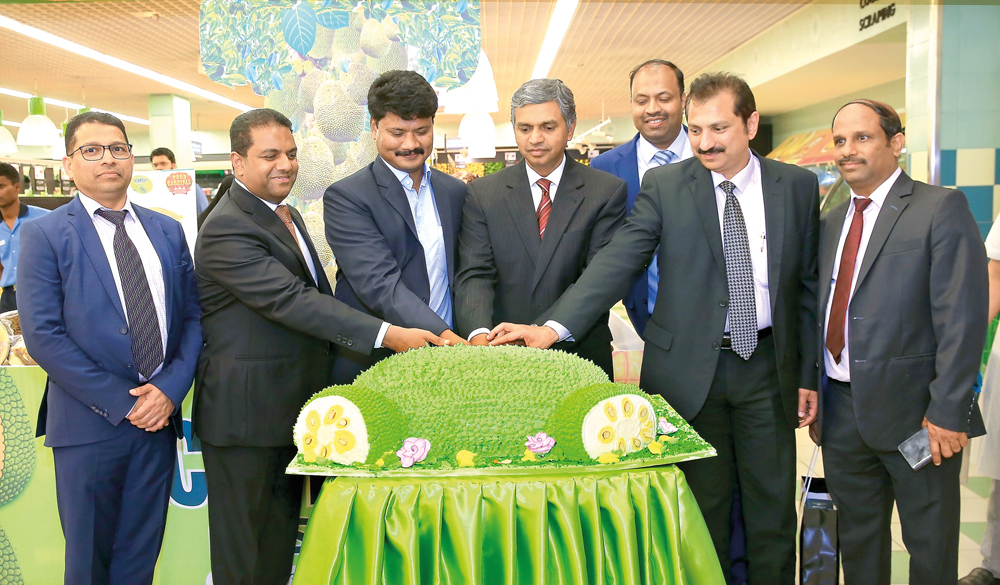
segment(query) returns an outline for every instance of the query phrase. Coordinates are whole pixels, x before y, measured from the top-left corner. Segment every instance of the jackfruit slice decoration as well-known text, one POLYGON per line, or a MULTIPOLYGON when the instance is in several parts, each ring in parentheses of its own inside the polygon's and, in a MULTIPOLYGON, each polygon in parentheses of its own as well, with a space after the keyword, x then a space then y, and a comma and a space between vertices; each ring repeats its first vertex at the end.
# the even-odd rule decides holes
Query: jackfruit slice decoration
POLYGON ((570 394, 563 399, 550 419, 547 426, 567 457, 571 459, 598 459, 605 454, 616 450, 622 456, 645 449, 654 438, 656 422, 653 406, 638 387, 617 383, 605 383, 587 387, 570 394))

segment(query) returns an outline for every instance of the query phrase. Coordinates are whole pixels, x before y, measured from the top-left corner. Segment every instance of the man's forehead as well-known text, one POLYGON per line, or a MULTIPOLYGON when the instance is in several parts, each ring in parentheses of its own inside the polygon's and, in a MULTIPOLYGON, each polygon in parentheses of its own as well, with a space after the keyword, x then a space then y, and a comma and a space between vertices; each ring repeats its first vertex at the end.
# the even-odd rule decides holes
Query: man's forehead
POLYGON ((75 136, 76 142, 81 143, 91 138, 106 137, 113 134, 119 141, 124 141, 124 136, 120 129, 115 126, 96 122, 89 122, 79 126, 76 131, 75 136))
POLYGON ((633 79, 632 90, 633 95, 643 95, 656 94, 664 92, 677 93, 679 89, 677 78, 673 71, 669 67, 663 66, 656 67, 647 67, 640 70, 636 73, 633 79), (649 82, 647 87, 642 87, 645 82, 649 82))

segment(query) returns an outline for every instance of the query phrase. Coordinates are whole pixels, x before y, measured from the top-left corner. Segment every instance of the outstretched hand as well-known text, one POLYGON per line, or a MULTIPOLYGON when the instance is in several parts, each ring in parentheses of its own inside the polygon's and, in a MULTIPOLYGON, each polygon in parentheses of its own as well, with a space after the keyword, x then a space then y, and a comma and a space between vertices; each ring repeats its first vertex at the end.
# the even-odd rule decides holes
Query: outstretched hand
POLYGON ((403 352, 425 346, 430 345, 440 346, 447 345, 451 345, 449 341, 426 330, 406 328, 390 325, 382 341, 382 346, 397 352, 403 352))
POLYGON ((506 323, 506 322, 495 327, 486 337, 493 346, 520 342, 525 345, 536 348, 545 349, 550 347, 560 339, 558 334, 552 327, 506 323))

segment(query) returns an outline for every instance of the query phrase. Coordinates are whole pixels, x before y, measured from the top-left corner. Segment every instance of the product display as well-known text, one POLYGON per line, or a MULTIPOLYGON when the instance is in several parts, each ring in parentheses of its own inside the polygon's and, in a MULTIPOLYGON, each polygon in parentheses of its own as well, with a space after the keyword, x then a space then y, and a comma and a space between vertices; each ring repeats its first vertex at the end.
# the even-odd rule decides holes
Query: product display
POLYGON ((7 365, 37 365, 29 356, 21 335, 21 330, 19 322, 18 311, 14 310, 0 314, 0 364, 7 365))
POLYGON ((635 385, 612 383, 597 366, 574 355, 558 351, 509 346, 499 347, 458 346, 415 350, 385 359, 360 375, 352 386, 333 386, 313 396, 302 409, 292 433, 299 452, 288 471, 326 475, 436 472, 501 470, 507 472, 527 468, 556 468, 626 463, 633 467, 651 466, 714 455, 714 450, 660 397, 647 395, 635 385))

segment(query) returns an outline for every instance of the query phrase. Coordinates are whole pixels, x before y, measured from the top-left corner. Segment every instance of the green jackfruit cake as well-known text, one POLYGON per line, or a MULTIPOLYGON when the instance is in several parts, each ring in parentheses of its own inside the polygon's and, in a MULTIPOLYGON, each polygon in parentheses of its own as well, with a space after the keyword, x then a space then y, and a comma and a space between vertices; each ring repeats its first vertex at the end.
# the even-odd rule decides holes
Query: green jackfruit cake
POLYGON ((7 585, 24 585, 24 582, 19 565, 16 558, 14 550, 4 531, 0 527, 0 584, 7 585))
POLYGON ((347 465, 373 474, 406 467, 444 472, 461 467, 490 468, 567 467, 605 463, 628 463, 634 467, 658 465, 715 454, 713 449, 659 396, 650 396, 636 386, 610 382, 602 370, 589 361, 561 351, 508 346, 485 347, 469 346, 420 348, 382 360, 358 376, 352 386, 334 386, 312 397, 300 413, 293 432, 299 453, 291 468, 306 473, 336 474, 347 465))
POLYGON ((19 494, 28 482, 33 472, 35 461, 35 449, 34 434, 28 419, 28 416, 19 392, 13 380, 6 371, 0 370, 0 505, 7 503, 19 494))

